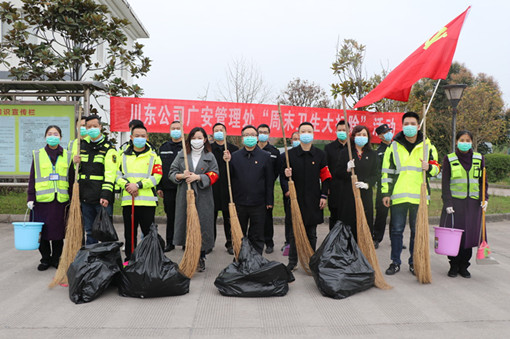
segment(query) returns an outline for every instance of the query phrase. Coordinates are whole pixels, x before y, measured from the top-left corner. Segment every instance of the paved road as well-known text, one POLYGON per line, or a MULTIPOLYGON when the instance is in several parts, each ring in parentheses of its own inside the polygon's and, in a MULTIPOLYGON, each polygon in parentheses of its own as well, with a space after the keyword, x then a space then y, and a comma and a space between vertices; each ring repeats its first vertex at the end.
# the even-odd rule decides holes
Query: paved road
MULTIPOLYGON (((296 279, 286 297, 245 299, 222 297, 213 284, 215 277, 232 259, 221 246, 224 240, 220 235, 217 241, 218 247, 208 256, 206 272, 196 274, 192 280, 190 293, 183 296, 152 299, 121 298, 113 288, 98 299, 88 304, 76 305, 69 300, 67 288, 58 287, 50 291, 47 287, 55 272, 54 268, 41 273, 36 270, 39 258, 38 251, 18 251, 14 249, 12 225, 0 223, 0 338, 67 338, 72 337, 95 338, 125 337, 178 338, 274 338, 291 337, 314 338, 347 337, 370 338, 473 338, 478 337, 507 338, 510 330, 510 248, 508 244, 510 229, 507 221, 488 224, 489 240, 499 265, 484 266, 473 264, 470 268, 472 279, 447 278, 448 263, 445 257, 431 253, 433 284, 420 286, 403 263, 401 272, 386 279, 394 288, 388 292, 374 288, 343 300, 335 300, 321 296, 312 278, 299 269, 295 273, 296 279)), ((389 263, 389 242, 387 236, 377 251, 383 270, 389 263)), ((276 244, 283 244, 283 226, 277 225, 276 244)), ((172 260, 178 261, 183 252, 180 248, 169 253, 172 260)), ((279 250, 267 257, 274 260, 286 261, 279 250)), ((319 240, 323 239, 327 231, 327 225, 320 225, 319 240)), ((402 259, 407 262, 407 253, 402 259)), ((122 225, 116 225, 119 232, 122 225)))

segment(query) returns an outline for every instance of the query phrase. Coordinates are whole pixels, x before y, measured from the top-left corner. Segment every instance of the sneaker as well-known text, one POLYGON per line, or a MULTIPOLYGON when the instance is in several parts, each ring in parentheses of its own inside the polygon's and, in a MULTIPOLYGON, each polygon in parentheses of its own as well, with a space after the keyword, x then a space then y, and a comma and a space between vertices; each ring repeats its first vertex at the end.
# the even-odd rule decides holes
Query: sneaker
POLYGON ((205 265, 205 258, 200 258, 199 260, 199 264, 198 271, 200 272, 204 272, 206 268, 205 265))
POLYGON ((464 278, 471 278, 471 276, 470 272, 466 269, 461 269, 463 270, 459 270, 459 275, 463 277, 464 278))
POLYGON ((291 245, 286 245, 284 248, 282 255, 285 256, 289 256, 290 246, 291 245))
POLYGON ((297 268, 297 264, 290 263, 287 265, 287 269, 291 272, 295 271, 297 268))
POLYGON ((415 275, 414 264, 411 264, 409 267, 409 271, 414 275, 415 275))
POLYGON ((47 269, 51 266, 49 265, 51 264, 43 262, 45 263, 40 263, 37 268, 37 270, 42 271, 48 270, 47 269))
POLYGON ((274 249, 272 246, 266 246, 266 251, 265 249, 266 254, 270 254, 273 253, 274 249))
POLYGON ((389 267, 386 271, 386 275, 393 275, 398 272, 400 271, 400 265, 393 263, 391 263, 389 267))

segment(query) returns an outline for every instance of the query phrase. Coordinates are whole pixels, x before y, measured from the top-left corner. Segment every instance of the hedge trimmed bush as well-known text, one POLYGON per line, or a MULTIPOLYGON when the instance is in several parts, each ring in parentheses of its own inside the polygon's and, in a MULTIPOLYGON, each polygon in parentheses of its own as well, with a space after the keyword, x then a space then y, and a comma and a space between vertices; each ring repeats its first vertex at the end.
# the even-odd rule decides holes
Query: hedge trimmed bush
POLYGON ((502 180, 510 175, 510 155, 500 154, 486 154, 485 157, 485 165, 486 163, 488 182, 494 182, 500 181, 502 180))

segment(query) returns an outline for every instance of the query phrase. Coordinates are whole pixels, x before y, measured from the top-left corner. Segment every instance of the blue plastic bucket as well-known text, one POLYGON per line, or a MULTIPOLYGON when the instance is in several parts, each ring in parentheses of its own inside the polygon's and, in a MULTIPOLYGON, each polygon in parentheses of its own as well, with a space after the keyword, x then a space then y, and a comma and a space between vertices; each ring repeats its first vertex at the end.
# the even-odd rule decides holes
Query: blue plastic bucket
POLYGON ((39 248, 39 240, 41 231, 44 224, 43 222, 13 222, 14 228, 14 232, 15 248, 19 250, 35 250, 39 248))

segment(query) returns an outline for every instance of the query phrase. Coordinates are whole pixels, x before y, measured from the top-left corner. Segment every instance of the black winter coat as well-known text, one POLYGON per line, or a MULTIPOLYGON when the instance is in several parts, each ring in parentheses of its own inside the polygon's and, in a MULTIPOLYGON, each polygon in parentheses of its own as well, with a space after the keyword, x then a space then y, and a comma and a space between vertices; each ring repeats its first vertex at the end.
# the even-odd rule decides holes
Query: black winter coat
MULTIPOLYGON (((230 200, 228 188, 228 181, 227 174, 226 163, 223 159, 224 145, 218 145, 215 141, 211 145, 212 152, 217 162, 219 170, 219 179, 213 186, 214 203, 215 211, 226 210, 228 209, 228 204, 230 200)), ((233 144, 227 142, 227 148, 231 154, 238 150, 239 148, 233 144)))
MULTIPOLYGON (((326 156, 328 167, 332 175, 335 172, 339 157, 342 150, 348 146, 342 145, 337 138, 334 141, 326 145, 324 149, 326 156)), ((330 185, 330 192, 328 198, 328 204, 329 208, 336 208, 338 209, 341 203, 340 195, 342 182, 337 176, 333 175, 330 185)))
POLYGON ((182 149, 182 142, 173 142, 171 139, 162 145, 159 149, 158 153, 160 156, 162 163, 162 170, 163 174, 161 180, 157 186, 157 190, 177 190, 177 185, 169 179, 169 173, 171 165, 177 155, 182 149))

